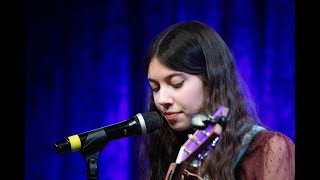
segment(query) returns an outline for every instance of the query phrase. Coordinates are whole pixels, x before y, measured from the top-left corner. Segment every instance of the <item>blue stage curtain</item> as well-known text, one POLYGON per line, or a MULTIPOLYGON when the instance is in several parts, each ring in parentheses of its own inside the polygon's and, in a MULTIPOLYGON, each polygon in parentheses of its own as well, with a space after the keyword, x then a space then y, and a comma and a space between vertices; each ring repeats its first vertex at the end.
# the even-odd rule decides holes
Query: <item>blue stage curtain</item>
MULTIPOLYGON (((189 20, 196 20, 204 22, 216 29, 229 45, 235 56, 240 72, 246 81, 257 104, 261 120, 273 129, 284 133, 295 140, 295 25, 294 0, 265 0, 261 1, 245 0, 142 0, 135 1, 125 0, 79 0, 75 1, 55 0, 42 1, 28 0, 25 7, 26 30, 25 47, 25 93, 26 97, 25 158, 25 180, 55 180, 86 179, 86 162, 79 152, 55 154, 53 143, 69 136, 128 119, 145 110, 146 82, 144 71, 144 60, 148 46, 155 35, 173 23, 189 20)), ((136 161, 138 152, 134 136, 109 142, 99 156, 99 179, 133 179, 137 177, 138 165, 136 161)))

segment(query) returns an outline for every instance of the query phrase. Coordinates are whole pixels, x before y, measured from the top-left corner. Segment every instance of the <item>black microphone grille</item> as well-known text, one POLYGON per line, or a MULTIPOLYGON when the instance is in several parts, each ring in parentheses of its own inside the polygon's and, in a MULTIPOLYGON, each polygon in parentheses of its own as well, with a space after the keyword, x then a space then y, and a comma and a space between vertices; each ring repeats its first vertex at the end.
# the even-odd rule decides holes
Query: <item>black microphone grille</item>
MULTIPOLYGON (((141 113, 142 117, 143 117, 144 121, 143 120, 142 122, 140 118, 140 123, 142 128, 142 135, 150 133, 160 128, 161 124, 160 121, 160 117, 158 113, 154 111, 152 112, 147 112, 141 113), (145 126, 142 124, 145 123, 145 126)), ((138 116, 140 114, 139 112, 138 116)))

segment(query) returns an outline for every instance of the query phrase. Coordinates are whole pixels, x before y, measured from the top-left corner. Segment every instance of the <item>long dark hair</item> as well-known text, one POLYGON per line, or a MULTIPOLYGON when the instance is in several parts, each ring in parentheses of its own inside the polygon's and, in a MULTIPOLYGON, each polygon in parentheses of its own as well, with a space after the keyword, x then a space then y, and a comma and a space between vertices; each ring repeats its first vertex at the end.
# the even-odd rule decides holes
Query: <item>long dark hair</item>
MULTIPOLYGON (((238 74, 233 56, 229 48, 224 41, 214 29, 204 23, 191 21, 174 24, 159 34, 152 42, 146 63, 146 72, 148 75, 148 66, 151 60, 156 57, 160 63, 176 71, 183 72, 201 77, 208 91, 209 99, 204 105, 206 113, 212 113, 221 105, 228 107, 230 120, 215 148, 211 150, 209 154, 205 159, 201 167, 205 171, 201 172, 201 176, 207 175, 211 179, 234 179, 233 171, 234 169, 233 165, 239 151, 242 137, 249 130, 253 124, 259 123, 254 103, 251 99, 246 86, 242 79, 238 74), (240 134, 236 134, 237 130, 245 123, 248 127, 240 134)), ((154 133, 144 137, 144 143, 140 152, 140 156, 143 161, 144 172, 143 179, 164 179, 170 163, 175 162, 177 156, 180 148, 187 139, 187 134, 192 132, 192 129, 181 132, 176 132, 171 129, 163 117, 161 119, 162 127, 154 133)), ((149 91, 147 107, 147 111, 157 111, 151 91, 149 91)))

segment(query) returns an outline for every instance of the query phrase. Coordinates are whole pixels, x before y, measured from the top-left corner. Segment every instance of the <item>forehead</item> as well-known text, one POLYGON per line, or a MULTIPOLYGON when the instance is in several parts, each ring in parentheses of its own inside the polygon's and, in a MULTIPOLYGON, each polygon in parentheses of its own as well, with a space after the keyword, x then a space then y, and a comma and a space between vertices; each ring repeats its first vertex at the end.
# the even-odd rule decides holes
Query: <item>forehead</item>
MULTIPOLYGON (((148 69, 148 78, 151 79, 157 79, 161 77, 165 77, 169 75, 177 73, 178 71, 173 70, 166 66, 160 63, 160 62, 157 58, 153 58, 150 63, 148 69)), ((180 74, 185 74, 181 72, 180 74)))

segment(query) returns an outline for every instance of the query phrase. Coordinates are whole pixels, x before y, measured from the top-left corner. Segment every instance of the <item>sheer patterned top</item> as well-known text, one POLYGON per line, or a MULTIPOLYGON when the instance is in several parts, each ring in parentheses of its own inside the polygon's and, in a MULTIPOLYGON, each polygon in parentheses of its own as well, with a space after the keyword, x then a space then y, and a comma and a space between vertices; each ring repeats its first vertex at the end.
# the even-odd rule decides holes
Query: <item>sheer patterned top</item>
POLYGON ((235 175, 236 179, 243 180, 249 180, 253 179, 262 180, 295 180, 295 145, 293 141, 289 138, 280 132, 262 131, 255 136, 247 150, 235 168, 235 175))

